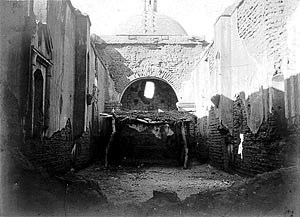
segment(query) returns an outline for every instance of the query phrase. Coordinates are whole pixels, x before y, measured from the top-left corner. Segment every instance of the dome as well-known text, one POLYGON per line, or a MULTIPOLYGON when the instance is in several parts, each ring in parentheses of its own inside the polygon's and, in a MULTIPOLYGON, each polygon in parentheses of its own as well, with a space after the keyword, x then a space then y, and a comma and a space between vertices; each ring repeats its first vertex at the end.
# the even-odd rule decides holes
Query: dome
POLYGON ((148 14, 137 15, 132 17, 126 21, 120 24, 119 27, 115 33, 117 35, 177 35, 181 36, 183 35, 187 35, 186 31, 184 29, 178 22, 171 18, 167 16, 158 14, 156 13, 152 13, 147 15, 148 14))

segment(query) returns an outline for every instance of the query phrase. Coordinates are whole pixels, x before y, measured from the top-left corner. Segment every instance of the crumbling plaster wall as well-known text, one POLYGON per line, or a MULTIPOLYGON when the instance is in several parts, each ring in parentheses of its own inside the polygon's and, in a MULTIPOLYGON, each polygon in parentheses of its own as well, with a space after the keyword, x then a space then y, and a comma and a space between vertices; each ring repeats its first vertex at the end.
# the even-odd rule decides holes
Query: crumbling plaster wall
POLYGON ((294 125, 300 127, 300 69, 300 65, 299 61, 300 55, 300 44, 299 40, 300 36, 300 30, 298 22, 300 18, 300 7, 298 6, 295 12, 288 18, 287 23, 287 49, 286 53, 288 62, 289 62, 284 69, 285 79, 285 105, 286 117, 288 120, 289 127, 292 127, 294 125))
MULTIPOLYGON (((75 92, 76 36, 76 26, 80 25, 75 18, 83 15, 74 9, 69 0, 45 1, 1 1, 1 82, 1 147, 3 146, 6 153, 8 147, 20 148, 30 160, 52 172, 62 172, 71 168, 71 152, 73 145, 77 144, 77 168, 86 165, 90 160, 93 154, 91 139, 93 133, 100 133, 98 127, 95 131, 81 132, 74 141, 73 127, 77 119, 74 115, 74 105, 79 100, 74 97, 75 92), (49 91, 49 98, 44 103, 48 110, 49 124, 43 126, 45 131, 44 138, 25 138, 25 131, 30 130, 25 124, 27 115, 30 116, 29 103, 31 95, 32 72, 37 68, 42 67, 41 62, 31 63, 31 45, 51 63, 50 70, 44 73, 50 83, 45 86, 44 94, 49 91), (47 52, 45 43, 47 37, 53 44, 51 55, 47 52), (36 31, 43 28, 49 30, 47 36, 36 31), (36 17, 33 11, 39 11, 36 17), (45 23, 38 23, 36 19, 45 23)), ((79 43, 84 43, 88 51, 80 61, 87 61, 89 53, 90 64, 84 67, 84 73, 90 72, 86 78, 87 82, 83 93, 93 93, 94 89, 95 76, 102 77, 98 82, 98 89, 102 89, 102 93, 96 96, 97 100, 93 101, 93 106, 100 109, 94 112, 91 106, 85 110, 87 126, 99 127, 91 123, 99 121, 95 113, 99 111, 103 112, 104 108, 106 89, 108 81, 108 72, 103 65, 96 61, 95 52, 91 47, 90 40, 89 26, 85 25, 86 40, 79 43), (99 67, 94 67, 97 63, 99 67)), ((0 170, 8 173, 10 162, 5 162, 5 170, 0 170)), ((87 22, 88 17, 84 15, 87 22)))
MULTIPOLYGON (((282 81, 278 82, 272 79, 278 65, 283 73, 287 78, 287 68, 292 69, 290 61, 286 62, 287 51, 290 50, 287 46, 287 35, 291 35, 291 31, 287 31, 287 21, 296 9, 298 4, 298 0, 280 1, 275 0, 273 1, 238 1, 230 7, 226 9, 216 22, 215 27, 215 38, 213 43, 208 49, 202 58, 198 67, 204 75, 209 71, 209 77, 210 83, 207 82, 203 89, 210 89, 209 96, 207 92, 204 97, 209 98, 216 94, 220 94, 230 99, 234 100, 235 95, 242 91, 246 93, 246 97, 259 90, 262 85, 265 89, 272 87, 285 91, 284 90, 282 81)), ((290 24, 290 29, 295 29, 290 24)), ((295 37, 295 34, 289 38, 295 37)), ((296 51, 296 48, 291 49, 296 51)))
POLYGON ((75 80, 75 28, 76 24, 75 22, 76 16, 73 8, 68 1, 58 0, 60 1, 48 1, 47 16, 47 23, 49 27, 52 39, 53 47, 53 58, 52 56, 53 65, 51 70, 49 114, 50 119, 49 128, 47 132, 47 136, 51 136, 55 132, 63 128, 69 118, 73 121, 73 112, 75 80))
MULTIPOLYGON (((299 100, 299 84, 297 68, 294 61, 297 54, 297 43, 295 39, 297 34, 296 28, 289 17, 296 17, 298 1, 246 1, 238 1, 226 10, 222 16, 216 21, 215 41, 208 49, 198 65, 200 69, 208 70, 203 75, 209 75, 209 81, 204 88, 211 89, 210 94, 201 96, 208 99, 216 94, 220 94, 224 98, 230 99, 226 104, 222 100, 209 111, 208 135, 209 157, 212 163, 224 169, 235 169, 244 174, 251 175, 270 170, 286 165, 286 156, 292 146, 287 140, 288 135, 285 126, 284 112, 286 112, 286 118, 297 120, 297 116, 299 100), (240 141, 239 134, 244 134, 244 140, 243 159, 237 154, 240 141), (238 114, 243 114, 244 128, 241 132, 238 123, 238 114), (231 128, 223 123, 227 118, 222 116, 223 111, 230 116, 231 128), (242 107, 237 105, 237 98, 242 101, 242 107), (287 72, 293 75, 289 77, 287 72), (292 44, 295 46, 287 46, 292 44)), ((199 105, 203 107, 209 104, 206 100, 201 102, 199 97, 199 105)), ((206 135, 202 133, 204 139, 206 135)))

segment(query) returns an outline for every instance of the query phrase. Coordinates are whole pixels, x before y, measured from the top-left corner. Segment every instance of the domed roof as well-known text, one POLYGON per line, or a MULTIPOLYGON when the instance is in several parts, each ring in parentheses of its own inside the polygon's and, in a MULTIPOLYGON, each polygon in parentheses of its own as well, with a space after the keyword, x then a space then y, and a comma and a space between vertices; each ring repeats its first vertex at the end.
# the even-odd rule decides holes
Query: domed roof
POLYGON ((182 35, 187 35, 186 31, 184 29, 178 22, 171 18, 167 16, 158 14, 154 12, 150 14, 146 14, 138 15, 132 17, 126 21, 120 24, 119 28, 115 32, 116 35, 182 35))

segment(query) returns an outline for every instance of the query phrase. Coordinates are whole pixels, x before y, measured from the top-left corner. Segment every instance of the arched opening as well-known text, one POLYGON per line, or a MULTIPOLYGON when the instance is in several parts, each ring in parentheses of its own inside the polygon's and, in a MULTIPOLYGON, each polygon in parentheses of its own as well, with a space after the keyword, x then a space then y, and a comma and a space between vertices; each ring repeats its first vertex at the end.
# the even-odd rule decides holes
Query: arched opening
POLYGON ((178 101, 176 94, 172 87, 166 82, 158 79, 152 78, 145 78, 135 81, 128 86, 124 92, 121 99, 122 109, 127 110, 139 110, 146 111, 157 110, 159 109, 164 111, 177 110, 176 104, 178 101))
POLYGON ((43 109, 44 99, 44 93, 43 95, 44 89, 44 81, 42 73, 40 70, 36 70, 34 74, 34 94, 33 99, 34 104, 33 121, 33 136, 36 137, 40 137, 42 133, 42 129, 44 124, 44 113, 43 109))

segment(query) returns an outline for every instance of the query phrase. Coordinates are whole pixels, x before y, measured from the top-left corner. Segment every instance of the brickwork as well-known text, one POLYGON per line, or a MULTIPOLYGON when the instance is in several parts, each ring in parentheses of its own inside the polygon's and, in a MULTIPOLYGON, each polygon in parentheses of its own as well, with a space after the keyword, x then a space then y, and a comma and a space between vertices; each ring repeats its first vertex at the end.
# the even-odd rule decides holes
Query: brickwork
POLYGON ((284 118, 284 112, 283 108, 284 102, 283 92, 274 92, 273 88, 264 90, 264 111, 268 113, 264 115, 264 119, 257 133, 254 133, 250 130, 248 121, 249 121, 247 107, 250 105, 247 100, 243 100, 239 95, 233 103, 233 109, 232 113, 233 117, 233 131, 231 136, 228 130, 222 126, 217 114, 218 114, 218 110, 215 108, 210 109, 209 117, 208 136, 207 140, 209 151, 209 159, 212 165, 225 170, 237 172, 241 174, 249 176, 276 169, 291 163, 290 159, 287 156, 294 147, 292 143, 287 139, 286 122, 284 118), (240 135, 244 135, 244 140, 242 144, 242 152, 239 154, 239 146, 241 142, 240 135), (269 113, 270 100, 273 100, 272 109, 272 113, 269 113), (276 100, 272 99, 273 96, 276 100))
POLYGON ((64 172, 68 171, 72 165, 71 151, 76 141, 78 145, 76 150, 77 154, 76 167, 80 168, 87 165, 94 154, 95 147, 93 143, 100 135, 99 112, 103 112, 106 95, 114 96, 114 92, 108 89, 113 87, 112 80, 107 69, 90 43, 89 18, 75 9, 69 0, 50 1, 33 2, 35 1, 1 1, 1 73, 1 94, 1 102, 5 102, 1 106, 1 148, 6 151, 7 146, 21 148, 28 158, 39 166, 46 168, 50 173, 64 172), (32 130, 39 123, 38 135, 32 135, 32 130), (81 126, 77 134, 74 130, 75 124, 81 126), (75 90, 80 91, 80 97, 76 97, 75 90), (87 102, 88 96, 92 96, 89 104, 87 102), (74 109, 82 106, 80 111, 74 109), (29 9, 33 5, 33 12, 29 9), (36 19, 43 22, 36 22, 36 19), (39 76, 35 76, 37 71, 39 76))
POLYGON ((285 51, 285 45, 287 33, 286 30, 286 23, 288 16, 292 14, 296 7, 298 2, 297 0, 289 0, 285 1, 277 0, 273 0, 269 1, 265 0, 245 0, 239 5, 237 14, 238 18, 238 31, 241 38, 244 39, 250 52, 251 52, 253 57, 254 57, 260 62, 263 58, 265 54, 270 61, 276 61, 280 58, 282 58, 285 51))
POLYGON ((110 102, 105 102, 105 105, 104 112, 109 113, 110 113, 114 110, 119 110, 121 108, 121 104, 117 101, 108 101, 110 102))
POLYGON ((222 135, 218 129, 220 125, 220 122, 218 117, 216 116, 216 112, 214 108, 212 108, 209 112, 209 121, 208 132, 209 130, 208 136, 208 140, 207 140, 209 152, 209 160, 212 165, 218 168, 224 169, 224 158, 225 140, 223 135, 222 135))
POLYGON ((197 156, 196 157, 199 161, 204 163, 208 162, 209 158, 209 148, 207 140, 208 134, 208 121, 207 116, 197 120, 197 124, 195 129, 196 131, 196 138, 197 142, 196 147, 196 152, 197 156))
POLYGON ((158 38, 156 42, 149 43, 146 37, 132 41, 117 41, 118 39, 114 39, 118 42, 111 41, 101 43, 100 39, 96 42, 99 53, 103 54, 103 59, 112 75, 116 85, 116 90, 118 93, 122 93, 128 84, 132 81, 138 78, 149 77, 157 77, 163 79, 174 88, 177 93, 180 90, 182 82, 190 77, 190 73, 195 66, 200 57, 202 51, 205 44, 199 41, 194 42, 183 37, 176 37, 177 41, 172 41, 172 39, 164 40, 158 38))
MULTIPOLYGON (((295 23, 288 30, 287 23, 289 18, 294 12, 298 5, 299 1, 295 0, 281 1, 277 0, 265 1, 259 1, 245 0, 237 2, 225 11, 215 25, 215 41, 209 48, 202 59, 204 65, 206 64, 209 75, 210 84, 208 86, 211 92, 203 97, 210 98, 217 93, 233 100, 238 95, 238 97, 233 103, 232 116, 233 131, 228 134, 226 127, 222 126, 224 120, 219 110, 222 106, 222 101, 209 112, 208 134, 207 141, 209 160, 216 167, 249 176, 279 168, 288 165, 295 165, 295 155, 298 143, 295 139, 300 134, 295 131, 299 125, 299 90, 299 71, 295 70, 296 64, 288 62, 295 59, 298 51, 292 45, 298 45, 295 40, 297 35, 295 23), (242 154, 238 154, 241 133, 244 137, 242 154), (285 80, 285 85, 283 89, 283 75, 289 75, 285 80), (287 41, 290 33, 291 37, 289 48, 287 41), (244 92, 248 98, 237 93, 244 92), (230 43, 221 43, 229 38, 230 43), (286 121, 288 122, 288 129, 292 129, 287 132, 286 121), (221 25, 230 21, 230 25, 221 25), (284 112, 287 119, 284 119, 284 112), (221 80, 218 74, 222 76, 221 80), (290 52, 290 56, 286 55, 290 52), (270 88, 262 90, 262 88, 270 88)), ((200 141, 205 140, 204 131, 200 129, 201 133, 200 141)), ((206 149, 203 144, 201 148, 206 149)))
POLYGON ((90 135, 89 131, 85 131, 79 139, 75 140, 76 146, 76 155, 75 168, 78 169, 83 167, 87 165, 90 161, 90 159, 92 159, 94 153, 91 152, 92 149, 90 135))
POLYGON ((255 175, 255 174, 273 170, 287 165, 290 159, 286 159, 289 150, 292 146, 286 138, 287 134, 283 132, 282 125, 278 112, 274 111, 271 115, 270 113, 267 122, 265 119, 257 134, 252 133, 247 125, 247 115, 243 101, 238 97, 234 104, 234 125, 233 140, 234 170, 245 175, 255 175), (244 138, 242 156, 238 154, 238 147, 240 143, 239 134, 244 134, 244 138))
POLYGON ((189 158, 192 160, 198 159, 197 150, 197 139, 198 141, 197 132, 197 122, 195 117, 194 121, 187 123, 187 139, 189 150, 189 158))
POLYGON ((63 129, 54 133, 50 138, 46 138, 42 141, 38 140, 26 140, 26 146, 22 149, 26 148, 23 151, 27 157, 37 165, 42 167, 46 169, 51 173, 56 172, 64 172, 70 169, 71 164, 71 160, 72 138, 72 132, 71 125, 69 120, 66 125, 63 129))
POLYGON ((91 146, 90 135, 89 131, 83 133, 82 136, 77 139, 73 143, 72 133, 72 129, 70 120, 68 120, 65 127, 59 131, 55 132, 50 138, 45 138, 41 141, 36 139, 35 140, 31 139, 26 141, 26 145, 22 147, 22 150, 30 161, 34 162, 35 165, 45 168, 48 172, 53 173, 61 173, 70 170, 74 165, 76 169, 82 168, 88 164, 94 153, 91 153, 91 146), (73 147, 76 142, 76 151, 75 162, 72 166, 72 156, 71 152, 73 147))

